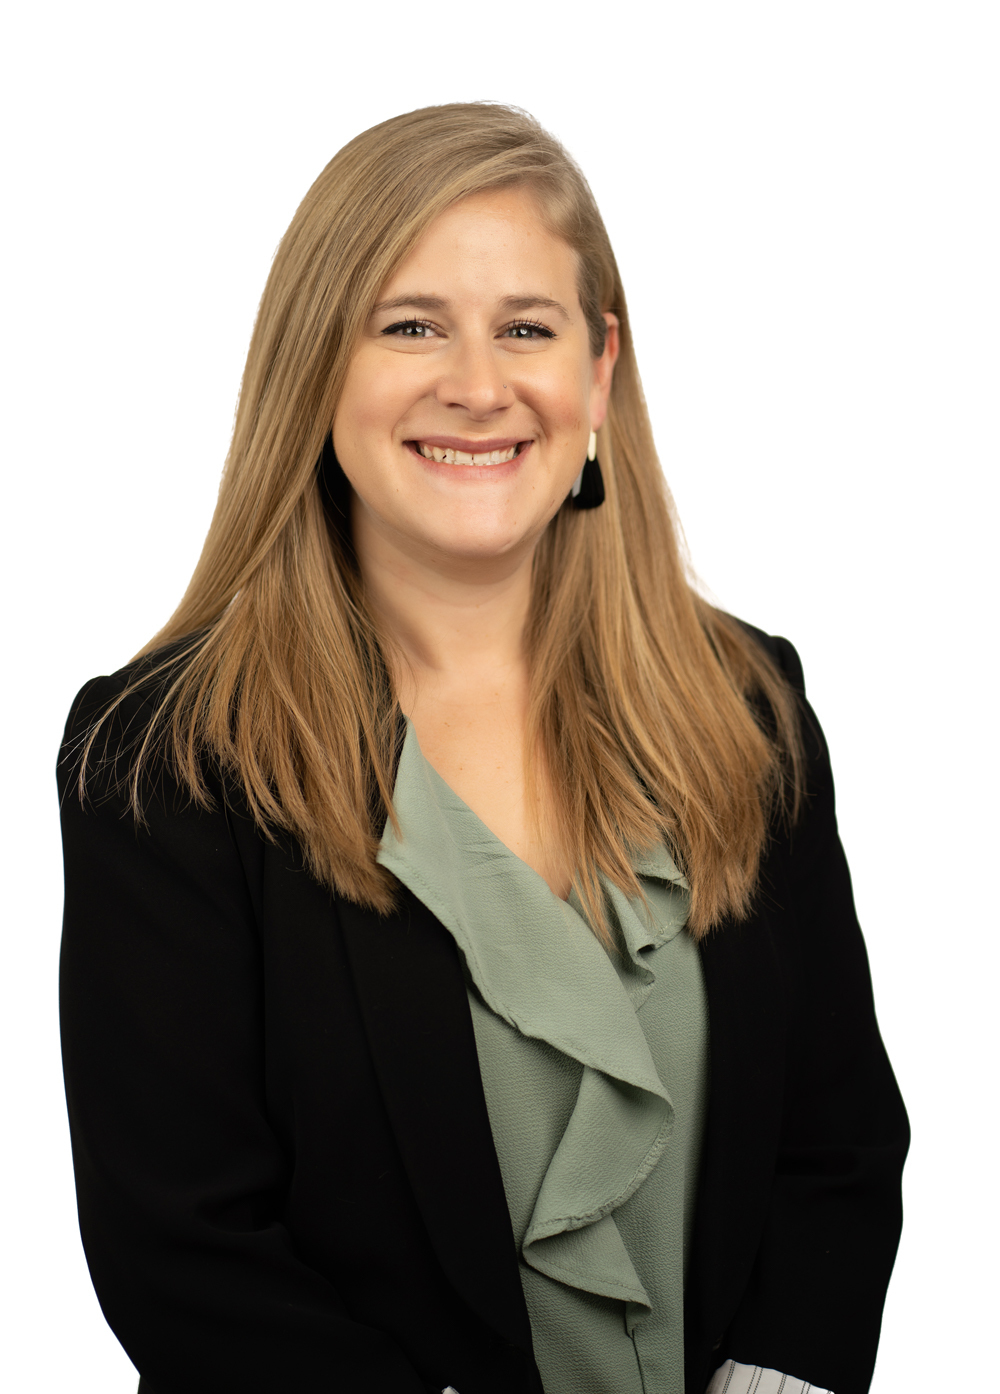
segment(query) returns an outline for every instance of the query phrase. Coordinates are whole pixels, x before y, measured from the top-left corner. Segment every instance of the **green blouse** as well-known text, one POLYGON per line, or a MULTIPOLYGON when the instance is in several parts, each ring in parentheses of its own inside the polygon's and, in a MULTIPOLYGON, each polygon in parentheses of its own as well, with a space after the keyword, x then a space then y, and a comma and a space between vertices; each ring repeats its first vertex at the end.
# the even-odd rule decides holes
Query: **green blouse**
POLYGON ((464 959, 482 1080, 518 1252, 521 1279, 545 1394, 683 1394, 683 1287, 707 1084, 707 1015, 697 947, 684 929, 689 901, 688 885, 663 847, 633 858, 648 905, 603 883, 618 952, 607 952, 590 929, 575 891, 565 903, 482 823, 425 761, 409 722, 394 793, 400 836, 387 823, 378 858, 432 911, 453 935, 464 959))

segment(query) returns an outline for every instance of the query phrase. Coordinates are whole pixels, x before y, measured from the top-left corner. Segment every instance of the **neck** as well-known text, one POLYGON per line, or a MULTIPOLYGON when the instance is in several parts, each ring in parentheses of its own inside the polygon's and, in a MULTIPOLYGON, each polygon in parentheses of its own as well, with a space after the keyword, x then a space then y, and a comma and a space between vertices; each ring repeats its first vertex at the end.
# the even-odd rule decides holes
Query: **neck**
POLYGON ((527 674, 523 640, 531 602, 531 568, 533 547, 499 557, 443 557, 404 545, 373 526, 362 510, 354 509, 354 546, 368 599, 395 651, 387 654, 401 706, 411 716, 421 691, 460 694, 463 688, 488 699, 512 681, 516 689, 522 688, 527 674))

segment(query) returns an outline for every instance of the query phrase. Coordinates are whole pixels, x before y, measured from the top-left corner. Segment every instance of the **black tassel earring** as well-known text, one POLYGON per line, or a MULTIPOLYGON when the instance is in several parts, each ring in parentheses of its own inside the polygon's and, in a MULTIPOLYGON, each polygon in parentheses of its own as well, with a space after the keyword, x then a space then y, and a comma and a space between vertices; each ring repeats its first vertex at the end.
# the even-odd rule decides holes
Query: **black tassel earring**
POLYGON ((587 460, 572 487, 570 496, 573 507, 580 509, 593 509, 603 504, 605 497, 603 477, 596 453, 596 433, 591 431, 588 445, 587 460))

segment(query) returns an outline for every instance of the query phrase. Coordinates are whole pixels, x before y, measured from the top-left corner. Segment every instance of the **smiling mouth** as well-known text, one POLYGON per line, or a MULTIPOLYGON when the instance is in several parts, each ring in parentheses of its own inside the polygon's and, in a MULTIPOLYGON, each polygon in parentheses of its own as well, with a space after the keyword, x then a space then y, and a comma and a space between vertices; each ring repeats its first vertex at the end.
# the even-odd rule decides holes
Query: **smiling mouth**
POLYGON ((505 449, 471 453, 465 451, 428 445, 414 440, 413 445, 423 458, 438 463, 479 467, 510 462, 521 452, 525 442, 520 442, 505 449))

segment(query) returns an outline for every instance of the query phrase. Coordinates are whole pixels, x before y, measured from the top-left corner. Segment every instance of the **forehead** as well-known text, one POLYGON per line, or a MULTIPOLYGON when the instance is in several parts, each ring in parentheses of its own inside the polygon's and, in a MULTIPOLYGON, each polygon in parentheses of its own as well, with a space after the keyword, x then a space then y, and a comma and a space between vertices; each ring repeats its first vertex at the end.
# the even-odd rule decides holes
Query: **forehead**
POLYGON ((550 228, 537 197, 529 188, 511 187, 471 194, 451 205, 429 223, 415 247, 386 280, 378 300, 402 294, 440 294, 455 297, 488 298, 530 293, 560 300, 568 296, 575 301, 578 262, 575 251, 550 228))

